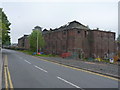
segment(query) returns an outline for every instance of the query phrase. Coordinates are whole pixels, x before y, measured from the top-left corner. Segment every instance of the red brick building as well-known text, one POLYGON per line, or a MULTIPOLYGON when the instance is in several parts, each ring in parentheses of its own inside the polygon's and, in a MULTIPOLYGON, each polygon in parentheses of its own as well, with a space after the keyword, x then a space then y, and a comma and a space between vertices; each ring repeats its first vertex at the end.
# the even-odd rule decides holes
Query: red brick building
POLYGON ((113 32, 98 30, 99 29, 94 30, 90 30, 87 26, 83 25, 80 23, 76 21, 72 21, 74 22, 71 22, 67 25, 61 26, 60 28, 48 30, 43 30, 43 35, 46 42, 46 46, 44 50, 44 52, 51 54, 61 54, 67 52, 72 52, 72 54, 77 56, 79 59, 81 56, 88 57, 99 57, 104 58, 105 56, 109 56, 109 57, 115 54, 115 33, 113 32))
MULTIPOLYGON (((42 31, 46 44, 45 48, 43 49, 44 53, 51 54, 57 54, 59 55, 63 53, 70 52, 73 54, 71 55, 78 58, 85 57, 92 57, 96 58, 98 57, 102 58, 107 57, 111 57, 115 54, 116 50, 115 39, 115 33, 113 32, 108 31, 104 31, 97 29, 93 30, 89 29, 89 27, 82 24, 76 21, 72 21, 74 22, 69 22, 68 24, 55 29, 52 29, 48 30, 44 29, 43 32, 42 31)), ((25 36, 19 39, 18 40, 18 46, 21 47, 28 49, 29 49, 30 44, 29 46, 28 36, 24 35, 25 36)))
POLYGON ((116 50, 115 35, 115 33, 114 32, 110 32, 98 30, 93 30, 89 32, 92 34, 92 42, 89 43, 92 43, 92 47, 91 45, 92 48, 91 50, 92 52, 91 51, 92 55, 94 55, 94 57, 99 57, 104 58, 106 56, 107 57, 111 57, 115 54, 116 50))
POLYGON ((118 55, 120 59, 120 42, 117 42, 118 50, 118 55))

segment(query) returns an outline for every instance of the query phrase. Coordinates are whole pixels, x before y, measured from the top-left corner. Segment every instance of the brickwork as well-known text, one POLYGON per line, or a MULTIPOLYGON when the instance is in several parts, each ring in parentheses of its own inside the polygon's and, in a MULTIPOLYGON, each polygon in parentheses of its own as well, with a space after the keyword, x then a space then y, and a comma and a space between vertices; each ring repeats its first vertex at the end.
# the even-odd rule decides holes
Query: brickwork
POLYGON ((30 47, 28 35, 24 35, 24 36, 18 39, 18 47, 20 48, 29 49, 30 47))
POLYGON ((118 55, 120 59, 120 42, 117 43, 118 49, 118 55))
POLYGON ((69 23, 69 25, 64 26, 57 29, 51 30, 47 30, 43 31, 43 35, 45 39, 46 43, 46 48, 43 50, 47 53, 52 54, 61 54, 67 52, 76 52, 78 54, 78 58, 82 57, 80 56, 82 55, 84 57, 92 57, 96 58, 98 57, 102 58, 106 57, 110 56, 109 57, 113 56, 114 53, 115 55, 115 47, 116 49, 115 42, 115 34, 114 32, 104 31, 96 29, 97 30, 91 30, 87 27, 77 22, 73 21, 74 22, 69 23))
POLYGON ((108 57, 112 57, 115 52, 115 47, 116 49, 115 42, 115 33, 114 32, 110 32, 97 30, 92 30, 91 32, 93 36, 93 48, 92 52, 93 50, 92 55, 93 53, 94 57, 100 57, 104 58, 104 57, 109 55, 107 54, 111 55, 108 57))
MULTIPOLYGON (((88 26, 83 25, 80 23, 76 21, 72 21, 74 22, 70 22, 66 25, 59 27, 61 28, 52 29, 48 30, 44 29, 42 33, 45 40, 46 44, 45 48, 43 48, 43 52, 47 54, 53 54, 62 55, 60 54, 70 52, 77 55, 77 58, 86 57, 86 58, 91 57, 98 58, 98 57, 102 58, 107 57, 111 57, 116 52, 115 33, 113 32, 107 31, 103 31, 98 29, 92 30, 87 27, 88 26)), ((30 44, 29 46, 28 36, 23 35, 25 36, 19 39, 18 40, 18 46, 21 47, 28 49, 29 49, 30 44)))

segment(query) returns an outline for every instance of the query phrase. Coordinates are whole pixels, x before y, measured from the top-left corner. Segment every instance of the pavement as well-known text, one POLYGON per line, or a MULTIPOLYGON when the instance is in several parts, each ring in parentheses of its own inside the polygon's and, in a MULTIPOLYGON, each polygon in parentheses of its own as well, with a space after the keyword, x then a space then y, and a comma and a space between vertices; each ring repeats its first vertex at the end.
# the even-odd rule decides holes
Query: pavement
POLYGON ((7 87, 12 88, 10 87, 17 88, 77 88, 82 90, 86 90, 88 88, 113 88, 112 90, 119 90, 114 88, 119 88, 118 87, 118 80, 115 78, 90 72, 83 70, 75 68, 60 64, 49 61, 45 60, 47 59, 42 59, 29 55, 25 54, 21 52, 16 52, 18 51, 4 49, 3 52, 4 62, 9 62, 7 63, 6 63, 4 71, 3 80, 3 88, 7 87), (9 79, 4 79, 5 78, 7 78, 8 75, 8 78, 9 79), (9 74, 7 75, 5 74, 9 74))
POLYGON ((83 69, 85 70, 89 70, 90 71, 99 73, 104 74, 110 76, 117 77, 115 78, 120 78, 119 76, 120 74, 118 71, 118 70, 120 67, 120 65, 116 64, 104 63, 99 62, 95 62, 89 61, 90 62, 86 61, 78 60, 66 58, 56 57, 45 57, 37 56, 42 59, 46 59, 51 61, 64 64, 70 66, 83 69))

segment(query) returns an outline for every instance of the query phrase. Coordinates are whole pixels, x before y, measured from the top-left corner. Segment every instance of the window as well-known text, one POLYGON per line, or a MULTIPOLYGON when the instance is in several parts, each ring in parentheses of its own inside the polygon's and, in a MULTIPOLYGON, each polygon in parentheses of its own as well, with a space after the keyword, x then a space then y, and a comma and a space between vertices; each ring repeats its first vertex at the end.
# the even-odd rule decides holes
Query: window
POLYGON ((85 31, 85 38, 87 35, 87 31, 85 31))
POLYGON ((77 31, 78 35, 80 32, 81 31, 77 31))
POLYGON ((63 31, 64 36, 66 33, 66 31, 63 31))

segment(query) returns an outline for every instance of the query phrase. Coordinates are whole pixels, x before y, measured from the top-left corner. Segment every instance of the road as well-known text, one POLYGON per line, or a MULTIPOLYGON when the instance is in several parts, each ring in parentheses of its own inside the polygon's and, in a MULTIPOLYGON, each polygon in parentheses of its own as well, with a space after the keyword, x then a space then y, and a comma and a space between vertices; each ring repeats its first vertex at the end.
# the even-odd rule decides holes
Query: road
POLYGON ((6 73, 4 74, 4 78, 5 78, 7 73, 8 73, 8 79, 3 79, 3 88, 5 88, 8 83, 8 87, 19 88, 118 88, 118 82, 117 80, 113 78, 109 78, 106 76, 99 75, 88 72, 87 72, 80 70, 79 70, 65 66, 51 62, 49 62, 33 56, 27 55, 21 52, 16 52, 18 51, 4 49, 3 52, 4 61, 8 60, 8 61, 6 65, 8 65, 8 68, 6 68, 6 73))

